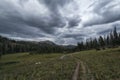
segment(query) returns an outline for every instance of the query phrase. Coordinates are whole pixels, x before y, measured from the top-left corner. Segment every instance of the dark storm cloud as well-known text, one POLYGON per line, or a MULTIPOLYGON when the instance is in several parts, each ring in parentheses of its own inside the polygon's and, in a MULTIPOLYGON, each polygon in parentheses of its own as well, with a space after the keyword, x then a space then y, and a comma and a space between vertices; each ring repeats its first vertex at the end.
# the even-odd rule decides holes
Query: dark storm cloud
POLYGON ((64 27, 62 25, 64 25, 65 24, 60 21, 59 19, 56 19, 56 20, 55 19, 51 19, 51 21, 46 21, 47 19, 45 20, 45 18, 42 19, 42 18, 38 19, 37 18, 30 18, 29 20, 25 21, 25 23, 26 25, 33 26, 33 27, 36 27, 42 30, 46 33, 49 33, 49 34, 54 34, 55 31, 55 29, 54 29, 55 27, 64 27), (44 21, 45 20, 45 21, 44 21))
POLYGON ((113 30, 111 29, 106 29, 108 30, 104 30, 96 33, 99 35, 106 34, 107 34, 111 32, 113 30))
MULTIPOLYGON (((30 13, 29 13, 22 15, 20 14, 22 13, 26 13, 21 11, 20 10, 11 4, 7 3, 9 2, 1 1, 1 4, 3 3, 8 5, 8 7, 4 6, 6 5, 1 5, 1 7, 0 9, 4 9, 1 11, 3 11, 3 17, 5 13, 5 17, 6 17, 8 18, 4 21, 9 22, 11 22, 11 24, 14 23, 18 23, 19 25, 24 24, 30 26, 36 27, 42 30, 46 33, 50 34, 54 34, 55 30, 54 28, 57 27, 64 27, 66 24, 64 20, 59 13, 58 9, 59 11, 58 7, 63 7, 65 4, 70 2, 72 0, 64 0, 66 1, 62 0, 42 0, 42 1, 40 0, 40 2, 41 2, 49 9, 50 13, 50 17, 46 17, 38 16, 30 15, 30 13)), ((24 8, 23 6, 29 1, 31 0, 18 0, 18 1, 22 8, 24 8)), ((70 26, 74 26, 78 24, 78 20, 73 19, 75 20, 74 21, 72 20, 69 21, 70 26)), ((4 26, 9 26, 6 24, 4 24, 4 26)), ((18 26, 14 27, 15 28, 18 26)))
POLYGON ((116 0, 99 0, 92 5, 90 6, 93 7, 92 13, 91 13, 93 17, 88 21, 84 23, 84 26, 90 26, 104 24, 113 22, 118 21, 120 20, 120 10, 119 12, 120 6, 120 2, 116 0), (97 16, 94 16, 95 15, 97 16))
POLYGON ((72 38, 78 40, 83 40, 86 35, 84 34, 65 34, 61 37, 66 38, 72 38))
MULTIPOLYGON (((72 1, 74 0, 42 0, 43 4, 47 5, 46 6, 50 11, 50 16, 52 16, 52 17, 49 23, 47 24, 49 25, 42 26, 46 29, 50 30, 48 28, 48 26, 53 27, 64 27, 66 24, 64 20, 64 16, 63 18, 62 16, 59 12, 59 8, 63 7, 67 4, 68 4, 72 1), (46 27, 47 28, 45 28, 45 27, 46 27)), ((76 21, 70 20, 69 22, 70 26, 74 26, 77 25, 78 21, 77 19, 76 21)), ((42 1, 40 0, 39 0, 40 2, 42 1)), ((55 31, 50 31, 53 32, 55 31)), ((74 18, 74 20, 75 20, 75 19, 74 18)), ((46 23, 45 22, 45 24, 46 24, 46 23)))
POLYGON ((78 26, 81 20, 79 17, 76 17, 68 19, 68 26, 71 27, 78 26))
MULTIPOLYGON (((48 8, 52 11, 56 13, 58 13, 58 7, 62 7, 72 1, 74 0, 42 0, 43 3, 47 6, 48 6, 48 8)), ((42 1, 40 0, 39 0, 40 2, 42 1)))
POLYGON ((112 25, 108 28, 104 28, 104 30, 97 31, 97 35, 107 35, 107 34, 112 32, 114 29, 115 26, 118 33, 120 30, 120 24, 114 24, 112 25))
POLYGON ((34 28, 27 27, 27 25, 11 24, 11 23, 2 22, 2 24, 0 24, 1 28, 0 26, 0 33, 4 34, 8 34, 12 36, 18 36, 26 38, 40 37, 44 37, 44 34, 41 34, 34 32, 34 28), (5 29, 4 27, 5 25, 5 29), (15 28, 13 28, 14 26, 15 28), (5 23, 5 24, 4 25, 4 23, 5 23), (17 26, 18 27, 16 27, 16 26, 17 26), (21 28, 22 27, 24 28, 21 28))
MULTIPOLYGON (((42 0, 43 4, 47 6, 46 7, 50 10, 50 16, 52 16, 50 20, 50 21, 47 22, 47 26, 45 21, 45 25, 43 22, 43 25, 40 25, 43 29, 48 31, 49 33, 49 31, 53 32, 56 32, 54 31, 52 31, 53 29, 54 30, 54 27, 64 27, 66 25, 63 18, 59 12, 59 7, 63 7, 65 4, 70 2, 72 0, 42 0), (51 30, 50 30, 50 29, 51 29, 51 30)), ((40 2, 42 1, 40 0, 39 0, 40 2)))
MULTIPOLYGON (((84 40, 85 37, 88 37, 88 35, 96 35, 94 34, 100 35, 109 32, 109 31, 111 28, 112 27, 106 28, 106 29, 100 28, 100 26, 102 23, 102 25, 110 23, 113 23, 120 20, 120 2, 119 4, 118 0, 99 0, 90 5, 91 6, 88 7, 93 9, 90 11, 88 10, 87 14, 81 14, 85 6, 81 6, 81 3, 87 2, 87 0, 80 0, 80 2, 79 4, 79 0, 0 0, 0 34, 9 35, 9 37, 13 37, 17 39, 17 37, 24 39, 26 38, 31 39, 31 38, 35 40, 38 38, 40 38, 43 40, 49 39, 54 41, 60 44, 75 43, 78 41, 80 41, 84 40), (99 26, 99 27, 99 28, 95 28, 92 26, 99 26), (91 28, 84 27, 82 26, 88 26, 91 28), (85 18, 85 20, 81 19, 84 18, 85 18), (73 8, 76 7, 78 8, 73 8), (62 33, 62 37, 61 35, 62 33)), ((90 3, 84 3, 87 5, 90 3)), ((101 26, 101 27, 103 27, 105 28, 105 26, 101 26)), ((120 22, 116 22, 119 23, 120 23, 120 22)))
POLYGON ((97 0, 99 1, 95 1, 96 3, 92 6, 95 6, 93 10, 95 12, 99 14, 100 14, 102 9, 111 2, 114 0, 97 0))
MULTIPOLYGON (((53 14, 50 15, 53 15, 52 18, 50 18, 39 16, 30 15, 30 13, 29 13, 22 15, 21 14, 21 13, 25 13, 21 11, 17 9, 17 8, 10 4, 6 2, 2 1, 1 1, 2 3, 0 4, 5 3, 3 4, 8 4, 8 7, 4 6, 6 5, 1 5, 0 11, 1 10, 3 14, 3 18, 1 19, 0 20, 3 21, 2 23, 0 24, 5 26, 4 27, 8 28, 7 26, 9 26, 11 30, 15 30, 15 32, 18 26, 16 26, 18 25, 14 26, 15 23, 22 26, 20 27, 22 28, 23 26, 22 25, 24 25, 36 27, 39 29, 43 30, 45 33, 53 34, 55 31, 54 32, 54 27, 63 27, 65 24, 62 19, 59 18, 61 18, 57 13, 53 14)), ((22 3, 23 5, 23 3, 26 4, 24 3, 30 0, 23 1, 23 0, 21 1, 19 0, 19 2, 22 6, 20 7, 23 7, 22 3)), ((3 27, 3 26, 0 26, 2 27, 3 27)), ((56 6, 57 8, 57 5, 56 6)), ((51 11, 52 13, 52 10, 51 11)))

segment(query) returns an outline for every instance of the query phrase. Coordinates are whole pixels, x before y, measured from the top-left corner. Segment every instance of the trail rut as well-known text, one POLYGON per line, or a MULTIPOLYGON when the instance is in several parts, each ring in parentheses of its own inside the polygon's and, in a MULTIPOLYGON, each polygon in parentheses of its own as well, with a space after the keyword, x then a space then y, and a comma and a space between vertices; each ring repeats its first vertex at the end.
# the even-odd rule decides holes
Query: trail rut
MULTIPOLYGON (((81 75, 81 80, 94 80, 94 78, 91 72, 91 71, 87 65, 87 64, 82 61, 77 57, 74 57, 73 55, 75 54, 67 54, 69 55, 64 55, 60 57, 61 60, 65 58, 67 56, 72 56, 72 58, 78 59, 77 60, 77 65, 74 71, 74 73, 72 77, 72 80, 78 80, 80 72, 80 70, 81 70, 81 74, 80 77, 81 75), (81 68, 81 69, 80 69, 80 68, 81 68)), ((76 52, 76 54, 77 54, 77 53, 76 52)))
POLYGON ((80 67, 80 62, 77 62, 77 65, 75 71, 73 75, 72 80, 78 80, 79 69, 80 67))

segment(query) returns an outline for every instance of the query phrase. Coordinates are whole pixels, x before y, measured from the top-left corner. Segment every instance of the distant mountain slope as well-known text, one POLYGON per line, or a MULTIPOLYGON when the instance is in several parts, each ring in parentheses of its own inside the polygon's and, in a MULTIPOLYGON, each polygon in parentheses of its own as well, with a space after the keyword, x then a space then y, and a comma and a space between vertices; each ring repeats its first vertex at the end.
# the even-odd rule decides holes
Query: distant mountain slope
POLYGON ((46 40, 48 41, 33 42, 35 41, 20 41, 14 40, 4 37, 0 36, 0 53, 3 54, 16 53, 21 52, 25 52, 40 53, 61 53, 66 51, 67 52, 68 52, 75 48, 75 46, 69 45, 68 46, 58 45, 51 41, 46 40))

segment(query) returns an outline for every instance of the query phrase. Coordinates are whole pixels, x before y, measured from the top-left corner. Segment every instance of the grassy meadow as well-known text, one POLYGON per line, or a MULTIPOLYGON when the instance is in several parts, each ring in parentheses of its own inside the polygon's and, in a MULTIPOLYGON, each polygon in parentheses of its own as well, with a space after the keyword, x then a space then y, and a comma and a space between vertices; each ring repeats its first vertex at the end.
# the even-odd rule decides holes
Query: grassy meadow
POLYGON ((56 54, 58 53, 50 54, 31 55, 28 53, 21 53, 5 55, 0 59, 0 80, 71 80, 78 62, 82 62, 79 68, 79 71, 78 80, 93 80, 91 79, 98 80, 120 80, 120 48, 116 48, 112 49, 108 49, 99 51, 94 50, 84 51, 68 54, 56 54))
POLYGON ((30 55, 27 53, 17 53, 19 54, 15 54, 7 55, 3 56, 1 60, 0 61, 0 66, 1 64, 0 69, 0 80, 70 80, 75 68, 76 64, 75 59, 70 57, 66 57, 65 59, 61 60, 60 57, 64 54, 48 54, 34 55, 30 55))
POLYGON ((88 78, 91 76, 93 76, 94 80, 120 80, 120 48, 116 48, 114 49, 109 49, 98 51, 94 50, 86 51, 78 52, 79 54, 74 55, 74 56, 84 62, 85 67, 86 65, 87 73, 86 71, 87 76, 87 80, 91 80, 88 78))

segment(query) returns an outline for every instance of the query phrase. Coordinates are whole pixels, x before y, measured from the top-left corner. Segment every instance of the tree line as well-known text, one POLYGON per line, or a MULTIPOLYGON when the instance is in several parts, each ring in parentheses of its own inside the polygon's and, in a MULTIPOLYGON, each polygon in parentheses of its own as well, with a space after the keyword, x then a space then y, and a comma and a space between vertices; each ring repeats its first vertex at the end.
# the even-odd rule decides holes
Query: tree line
POLYGON ((16 53, 25 52, 29 52, 31 54, 36 54, 51 53, 60 53, 72 51, 73 47, 72 49, 64 46, 58 45, 57 45, 54 43, 50 41, 35 42, 33 41, 18 41, 14 40, 4 37, 0 36, 0 57, 3 55, 7 54, 16 53))
POLYGON ((77 51, 87 50, 94 49, 98 50, 108 48, 112 48, 120 46, 120 33, 118 33, 116 27, 114 27, 114 28, 108 35, 103 37, 104 36, 99 36, 99 38, 97 38, 91 39, 93 38, 88 39, 84 42, 81 42, 77 44, 77 51))
POLYGON ((17 41, 13 40, 0 36, 0 53, 1 55, 13 53, 24 52, 32 51, 34 49, 34 45, 35 47, 36 45, 30 42, 21 41, 17 41))
POLYGON ((101 36, 98 37, 100 38, 96 38, 92 39, 93 38, 88 39, 85 41, 80 42, 76 45, 78 46, 70 46, 56 45, 55 43, 48 41, 39 42, 25 41, 21 41, 11 40, 11 39, 0 36, 0 58, 2 55, 14 53, 25 52, 29 52, 31 54, 36 54, 51 53, 69 53, 77 51, 87 50, 94 49, 98 50, 107 48, 111 48, 115 47, 120 46, 120 33, 117 32, 116 27, 105 37, 101 36))

